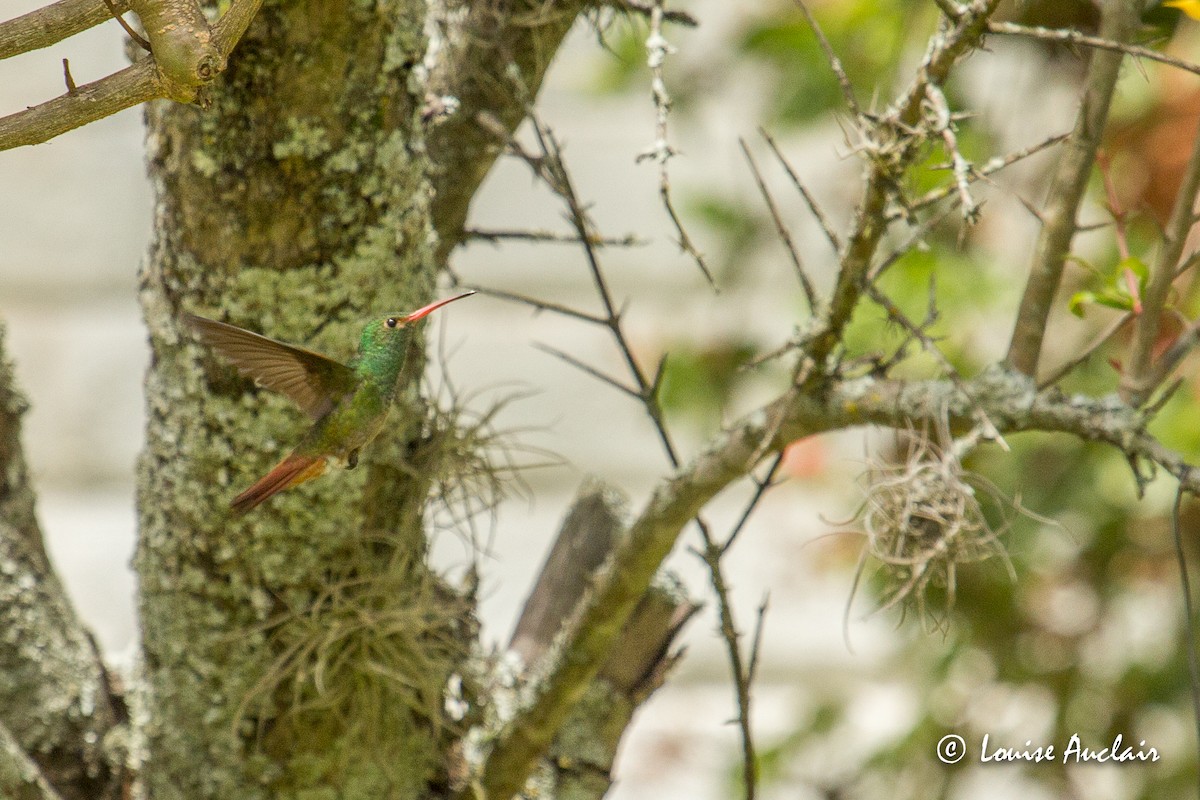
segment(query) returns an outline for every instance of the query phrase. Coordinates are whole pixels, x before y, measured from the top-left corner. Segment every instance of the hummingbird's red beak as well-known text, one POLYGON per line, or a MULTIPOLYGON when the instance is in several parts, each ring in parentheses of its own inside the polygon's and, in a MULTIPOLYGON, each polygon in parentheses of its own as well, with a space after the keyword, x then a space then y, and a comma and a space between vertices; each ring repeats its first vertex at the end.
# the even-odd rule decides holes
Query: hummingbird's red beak
POLYGON ((472 290, 450 298, 436 301, 411 313, 401 318, 406 324, 420 320, 435 310, 450 303, 475 294, 476 292, 472 290))

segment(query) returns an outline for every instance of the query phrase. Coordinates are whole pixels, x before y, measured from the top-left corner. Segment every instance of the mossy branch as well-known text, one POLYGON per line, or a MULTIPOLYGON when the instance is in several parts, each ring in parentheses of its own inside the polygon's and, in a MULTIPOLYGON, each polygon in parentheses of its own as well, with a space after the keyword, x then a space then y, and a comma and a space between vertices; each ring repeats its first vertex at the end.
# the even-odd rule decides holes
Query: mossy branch
MULTIPOLYGON (((67 94, 0 119, 0 150, 41 143, 73 129, 152 99, 167 98, 180 102, 203 102, 201 91, 224 70, 228 56, 260 7, 263 0, 234 0, 219 22, 210 27, 195 3, 188 0, 136 0, 130 4, 142 17, 152 51, 132 66, 87 85, 68 88, 67 94)), ((28 15, 0 25, 0 45, 25 42, 25 51, 44 46, 93 20, 95 11, 72 4, 66 9, 50 6, 58 12, 48 15, 49 32, 30 37, 28 15)))
MULTIPOLYGON (((606 793, 617 746, 635 710, 660 686, 679 657, 671 649, 677 634, 698 609, 675 577, 660 572, 648 591, 644 594, 585 694, 554 735, 548 758, 538 767, 539 776, 553 784, 552 797, 600 798, 606 793)), ((626 527, 626 499, 616 490, 589 479, 578 492, 522 612, 509 648, 525 663, 528 675, 540 676, 547 660, 553 662, 556 646, 574 609, 587 593, 607 557, 616 546, 626 527)))

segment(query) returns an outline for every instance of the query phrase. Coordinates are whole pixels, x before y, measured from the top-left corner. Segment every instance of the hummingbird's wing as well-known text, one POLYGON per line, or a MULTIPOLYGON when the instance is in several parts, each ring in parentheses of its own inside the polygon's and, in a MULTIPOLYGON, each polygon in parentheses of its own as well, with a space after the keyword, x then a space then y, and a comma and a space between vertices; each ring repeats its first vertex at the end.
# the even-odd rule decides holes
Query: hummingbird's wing
POLYGON ((286 395, 311 417, 317 419, 330 411, 338 399, 356 388, 356 375, 350 368, 321 354, 259 335, 232 325, 193 315, 187 313, 185 320, 203 342, 212 347, 236 366, 241 373, 255 380, 259 385, 286 395))

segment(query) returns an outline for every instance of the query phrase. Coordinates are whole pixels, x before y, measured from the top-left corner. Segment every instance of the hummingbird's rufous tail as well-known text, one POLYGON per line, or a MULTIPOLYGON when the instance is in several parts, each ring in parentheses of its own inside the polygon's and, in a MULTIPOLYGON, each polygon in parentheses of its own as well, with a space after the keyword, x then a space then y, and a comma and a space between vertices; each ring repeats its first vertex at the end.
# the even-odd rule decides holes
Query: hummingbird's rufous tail
POLYGON ((301 455, 293 453, 278 464, 268 473, 231 501, 231 508, 238 512, 246 512, 258 505, 277 493, 319 476, 324 473, 326 466, 325 457, 301 455))

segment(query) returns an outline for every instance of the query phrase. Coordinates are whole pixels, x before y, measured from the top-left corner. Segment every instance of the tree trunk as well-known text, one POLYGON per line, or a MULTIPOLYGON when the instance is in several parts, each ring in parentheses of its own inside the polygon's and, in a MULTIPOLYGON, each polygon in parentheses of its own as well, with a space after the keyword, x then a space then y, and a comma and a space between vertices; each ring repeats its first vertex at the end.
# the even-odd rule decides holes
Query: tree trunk
POLYGON ((158 196, 154 242, 141 274, 142 302, 154 353, 147 380, 148 442, 139 466, 140 539, 135 564, 140 575, 145 687, 135 711, 154 721, 145 728, 144 788, 154 800, 317 796, 312 791, 336 792, 339 797, 414 797, 447 780, 444 748, 453 735, 442 713, 442 690, 471 643, 471 605, 442 587, 426 568, 422 513, 431 471, 408 456, 421 452, 423 416, 412 390, 419 369, 408 370, 404 395, 382 439, 364 454, 361 467, 307 484, 240 518, 227 510, 231 494, 269 469, 300 437, 308 421, 283 398, 260 393, 192 341, 179 319, 184 312, 200 312, 347 360, 366 319, 417 307, 430 298, 435 281, 426 162, 413 70, 424 56, 425 3, 411 0, 342 3, 312 0, 264 7, 206 110, 160 102, 148 110, 150 170, 158 196))
POLYGON ((47 557, 34 511, 34 496, 20 444, 21 418, 27 405, 16 389, 4 346, 4 327, 0 324, 0 797, 75 800, 105 800, 117 797, 122 778, 120 766, 111 762, 106 737, 124 714, 123 705, 112 695, 108 678, 90 635, 83 627, 47 557))

